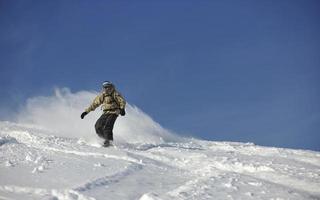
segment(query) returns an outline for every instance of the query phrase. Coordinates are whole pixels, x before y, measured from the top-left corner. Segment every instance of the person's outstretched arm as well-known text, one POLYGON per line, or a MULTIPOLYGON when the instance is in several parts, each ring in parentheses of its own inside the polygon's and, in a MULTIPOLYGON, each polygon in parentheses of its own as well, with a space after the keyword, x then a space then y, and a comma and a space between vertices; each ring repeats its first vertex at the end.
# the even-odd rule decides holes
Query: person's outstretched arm
POLYGON ((85 110, 81 115, 82 120, 85 116, 86 115, 90 112, 93 111, 99 106, 103 103, 103 94, 101 94, 96 97, 95 98, 90 106, 86 109, 85 110))
POLYGON ((95 98, 92 103, 85 111, 88 113, 92 111, 93 111, 103 103, 103 94, 100 94, 96 97, 95 98))

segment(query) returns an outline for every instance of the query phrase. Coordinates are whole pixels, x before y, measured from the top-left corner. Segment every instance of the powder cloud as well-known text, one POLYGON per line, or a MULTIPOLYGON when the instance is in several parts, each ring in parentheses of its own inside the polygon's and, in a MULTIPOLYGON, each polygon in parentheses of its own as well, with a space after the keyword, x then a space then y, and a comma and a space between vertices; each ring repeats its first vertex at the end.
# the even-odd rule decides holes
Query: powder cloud
MULTIPOLYGON (((25 105, 15 118, 18 123, 30 124, 42 127, 48 130, 53 134, 57 136, 76 138, 81 138, 92 143, 100 140, 99 139, 95 132, 94 125, 96 121, 103 112, 98 108, 93 112, 91 112, 83 119, 80 118, 80 114, 85 110, 98 93, 95 91, 84 91, 72 92, 67 88, 55 88, 53 96, 39 96, 28 99, 25 105)), ((181 141, 182 139, 156 122, 149 116, 137 107, 128 103, 126 107, 126 113, 125 117, 119 116, 114 127, 114 138, 117 143, 150 143, 155 144, 165 142, 181 141)))

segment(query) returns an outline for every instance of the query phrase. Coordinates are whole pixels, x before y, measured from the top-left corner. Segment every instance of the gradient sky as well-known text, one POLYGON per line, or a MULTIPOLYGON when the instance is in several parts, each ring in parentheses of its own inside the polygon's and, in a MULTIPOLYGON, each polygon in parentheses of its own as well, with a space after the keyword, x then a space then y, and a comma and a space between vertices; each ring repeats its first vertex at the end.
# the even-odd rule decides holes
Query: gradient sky
POLYGON ((250 142, 261 145, 320 150, 320 3, 316 0, 282 0, 260 1, 253 0, 237 1, 224 0, 218 1, 146 1, 61 1, 41 0, 37 1, 1 0, 0 8, 0 120, 9 120, 19 109, 29 97, 41 95, 52 95, 54 87, 69 87, 71 91, 88 90, 100 90, 100 85, 103 80, 111 80, 130 103, 136 105, 147 113, 163 126, 180 134, 189 135, 204 139, 229 141, 250 142))

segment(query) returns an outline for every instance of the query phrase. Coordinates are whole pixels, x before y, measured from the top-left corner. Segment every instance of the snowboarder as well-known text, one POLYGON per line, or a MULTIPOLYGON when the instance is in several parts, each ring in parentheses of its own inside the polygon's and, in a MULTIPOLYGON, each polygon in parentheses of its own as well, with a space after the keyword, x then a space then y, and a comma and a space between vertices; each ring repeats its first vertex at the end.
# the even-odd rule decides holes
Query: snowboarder
POLYGON ((95 126, 96 133, 102 138, 105 139, 104 144, 105 147, 112 145, 113 137, 113 130, 114 124, 119 114, 122 116, 126 115, 125 110, 126 101, 121 95, 115 88, 114 84, 109 81, 104 81, 102 85, 103 89, 101 93, 94 99, 92 103, 81 115, 81 120, 91 111, 93 111, 102 104, 103 113, 96 123, 95 126))

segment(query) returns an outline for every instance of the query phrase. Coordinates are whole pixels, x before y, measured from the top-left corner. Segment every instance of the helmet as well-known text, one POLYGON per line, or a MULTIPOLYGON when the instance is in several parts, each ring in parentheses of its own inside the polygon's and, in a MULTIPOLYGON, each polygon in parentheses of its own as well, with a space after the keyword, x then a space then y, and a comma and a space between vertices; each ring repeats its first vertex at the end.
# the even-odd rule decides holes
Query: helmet
POLYGON ((108 81, 104 81, 102 84, 103 88, 112 87, 113 87, 115 86, 111 83, 113 82, 108 81))

